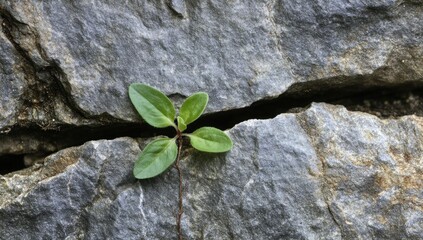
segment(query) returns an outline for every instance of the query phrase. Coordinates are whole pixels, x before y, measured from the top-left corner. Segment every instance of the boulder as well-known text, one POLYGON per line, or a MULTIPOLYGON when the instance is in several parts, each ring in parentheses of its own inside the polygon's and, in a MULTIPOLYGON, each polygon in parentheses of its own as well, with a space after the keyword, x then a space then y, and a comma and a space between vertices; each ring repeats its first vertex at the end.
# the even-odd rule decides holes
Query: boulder
POLYGON ((300 96, 309 90, 321 91, 327 88, 342 88, 346 91, 358 91, 374 86, 395 86, 407 83, 422 84, 423 46, 421 40, 423 20, 423 4, 419 1, 396 1, 392 0, 374 1, 317 1, 297 0, 240 2, 215 0, 204 2, 180 0, 150 1, 129 1, 119 2, 106 0, 76 1, 63 0, 45 1, 22 0, 18 1, 4 1, 0 2, 1 39, 0 48, 5 51, 0 57, 1 66, 7 66, 7 73, 1 73, 2 79, 14 79, 1 87, 6 96, 2 98, 1 106, 6 110, 0 114, 0 127, 36 124, 46 128, 57 128, 61 124, 82 125, 105 124, 118 121, 140 122, 128 100, 127 89, 130 83, 141 82, 157 87, 177 101, 197 91, 207 91, 213 100, 207 111, 211 113, 245 107, 263 99, 272 99, 286 92, 292 92, 300 96), (14 98, 20 101, 9 104, 14 98))
MULTIPOLYGON (((423 122, 420 117, 408 116, 397 119, 383 120, 369 114, 347 111, 344 107, 325 104, 314 104, 307 111, 295 114, 282 114, 273 119, 244 121, 227 131, 235 143, 233 149, 226 154, 208 154, 200 153, 186 146, 182 158, 184 181, 184 211, 182 226, 184 239, 423 239, 423 181, 421 177, 423 169, 423 122)), ((175 218, 177 210, 177 174, 173 168, 156 178, 148 180, 135 180, 132 174, 133 163, 140 151, 151 139, 135 139, 126 137, 112 140, 90 141, 81 146, 64 149, 47 157, 43 165, 37 164, 28 169, 0 176, 0 230, 2 239, 165 239, 176 238, 175 218)))
POLYGON ((58 0, 0 1, 0 173, 7 172, 3 163, 20 159, 32 167, 0 176, 0 239, 167 239, 176 237, 175 219, 177 211, 178 178, 173 167, 155 179, 137 181, 132 174, 133 163, 141 150, 158 133, 146 126, 131 105, 127 91, 129 83, 140 82, 160 89, 179 106, 185 97, 197 91, 208 92, 211 100, 201 123, 212 122, 216 127, 237 125, 227 131, 234 141, 234 148, 226 154, 203 154, 187 146, 183 150, 184 206, 182 229, 186 239, 423 239, 423 123, 422 119, 423 53, 423 2, 418 0, 364 0, 308 1, 304 0, 228 1, 215 0, 205 1, 172 0, 154 1, 129 0, 125 1, 98 0, 82 1, 58 0), (388 88, 391 93, 375 99, 350 94, 388 88), (347 111, 344 107, 321 103, 302 108, 315 101, 338 103, 349 108, 374 114, 347 111))

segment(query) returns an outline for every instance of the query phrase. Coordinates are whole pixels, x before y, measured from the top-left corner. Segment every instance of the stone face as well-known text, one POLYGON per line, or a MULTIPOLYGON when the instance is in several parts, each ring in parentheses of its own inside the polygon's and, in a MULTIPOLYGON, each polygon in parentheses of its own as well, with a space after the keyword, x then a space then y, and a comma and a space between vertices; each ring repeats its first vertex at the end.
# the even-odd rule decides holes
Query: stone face
MULTIPOLYGON (((421 82, 422 77, 423 51, 421 39, 423 22, 421 1, 308 1, 304 0, 262 1, 246 2, 217 0, 202 2, 180 0, 150 1, 132 0, 121 2, 104 0, 74 1, 65 0, 41 1, 22 0, 18 1, 2 1, 0 5, 3 31, 11 33, 8 40, 3 37, 2 48, 10 48, 11 40, 36 70, 32 75, 38 75, 37 83, 49 81, 51 92, 42 96, 45 101, 40 104, 25 105, 25 109, 35 114, 23 114, 22 118, 31 122, 75 124, 103 123, 105 119, 139 121, 127 97, 127 87, 134 82, 142 82, 161 89, 176 100, 198 91, 207 91, 212 98, 207 112, 215 112, 247 106, 257 101, 275 97, 300 83, 312 83, 307 87, 319 86, 319 82, 324 81, 330 86, 354 86, 358 89, 374 85, 379 86, 400 84, 406 82, 421 82), (39 69, 46 68, 50 70, 44 72, 39 69), (49 104, 53 98, 55 104, 49 104)), ((16 98, 21 90, 10 91, 15 86, 25 85, 30 80, 17 77, 22 71, 8 68, 17 82, 6 91, 8 99, 16 98)), ((17 121, 14 113, 9 110, 10 114, 1 115, 0 126, 14 125, 17 121)), ((13 65, 16 53, 10 52, 11 56, 1 59, 2 65, 13 65)), ((36 96, 46 92, 39 85, 37 91, 30 94, 36 96)), ((292 88, 300 95, 304 89, 292 88)), ((9 105, 3 100, 2 109, 9 105)), ((2 73, 1 78, 7 78, 7 73, 2 73)))
POLYGON ((340 228, 344 238, 355 239, 386 239, 390 238, 399 239, 418 239, 423 237, 423 213, 422 209, 423 183, 421 176, 423 165, 423 130, 422 119, 410 116, 395 120, 382 121, 370 115, 349 113, 343 109, 336 109, 322 105, 316 105, 301 117, 301 124, 306 130, 318 157, 321 162, 321 171, 319 175, 324 183, 322 187, 322 191, 326 198, 334 220, 340 228))
POLYGON ((16 117, 18 114, 17 109, 18 111, 20 105, 19 98, 23 91, 25 84, 24 78, 24 74, 17 71, 22 70, 22 63, 17 55, 17 53, 12 44, 8 42, 6 36, 0 31, 0 61, 1 65, 0 74, 1 78, 0 91, 2 94, 0 108, 0 127, 1 131, 7 131, 7 127, 13 125, 16 121, 16 117))
MULTIPOLYGON (((0 239, 167 239, 176 237, 175 220, 177 204, 177 178, 174 168, 154 179, 142 181, 133 178, 132 169, 136 156, 151 139, 118 138, 113 140, 88 141, 82 146, 64 149, 45 158, 44 164, 36 163, 48 153, 88 140, 128 135, 128 130, 141 120, 130 103, 126 90, 132 82, 142 82, 163 90, 179 106, 184 98, 197 91, 209 92, 210 98, 207 113, 212 114, 242 108, 257 102, 286 94, 300 101, 308 94, 316 95, 339 91, 340 97, 351 91, 361 91, 375 87, 423 86, 423 6, 422 1, 364 0, 308 1, 304 0, 230 1, 213 0, 207 1, 173 0, 152 1, 132 0, 121 1, 101 0, 72 1, 66 0, 35 0, 0 1, 0 155, 22 154, 32 167, 0 177, 0 239), (106 135, 103 131, 112 131, 113 126, 121 126, 125 133, 106 135)), ((423 239, 423 122, 421 117, 411 116, 388 120, 326 104, 315 104, 304 112, 280 115, 273 119, 244 121, 228 131, 235 144, 231 152, 217 155, 199 153, 189 148, 184 151, 182 164, 185 177, 183 231, 186 239, 423 239)), ((421 115, 419 96, 410 95, 405 101, 409 110, 398 100, 363 101, 363 105, 355 108, 384 116, 396 116, 411 112, 421 115), (377 110, 382 105, 393 106, 377 110)))
MULTIPOLYGON (((233 150, 225 154, 202 154, 188 148, 184 152, 182 160, 185 178, 183 228, 186 239, 416 239, 423 238, 423 181, 421 177, 423 165, 423 121, 420 117, 409 116, 394 120, 381 120, 371 115, 355 112, 349 112, 342 107, 315 103, 309 110, 296 114, 283 114, 271 120, 252 120, 241 123, 228 131, 234 142, 233 150)), ((152 180, 136 181, 132 175, 133 162, 139 152, 149 141, 139 141, 129 138, 114 139, 88 142, 81 146, 66 149, 47 157, 44 165, 35 165, 30 169, 0 177, 0 231, 4 239, 109 239, 166 239, 175 237, 175 217, 177 205, 177 172, 173 169, 152 180)))

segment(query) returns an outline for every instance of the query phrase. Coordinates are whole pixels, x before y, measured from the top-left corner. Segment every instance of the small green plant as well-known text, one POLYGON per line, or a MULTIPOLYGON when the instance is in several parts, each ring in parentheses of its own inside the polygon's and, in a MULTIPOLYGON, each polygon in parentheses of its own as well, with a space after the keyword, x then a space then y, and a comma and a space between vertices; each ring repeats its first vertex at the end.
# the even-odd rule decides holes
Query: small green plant
POLYGON ((189 138, 191 145, 196 149, 204 152, 217 153, 229 151, 233 144, 231 139, 222 131, 216 128, 210 127, 203 127, 198 129, 192 133, 184 133, 188 125, 198 119, 204 111, 208 102, 208 95, 204 92, 198 92, 193 94, 184 101, 179 111, 179 116, 176 117, 176 112, 173 104, 167 96, 158 90, 145 84, 134 83, 129 86, 129 96, 137 111, 146 122, 152 126, 157 128, 174 127, 176 131, 175 138, 170 138, 166 137, 157 139, 148 144, 141 153, 135 163, 133 171, 135 177, 139 179, 145 179, 154 177, 164 172, 174 163, 178 173, 179 179, 179 209, 177 217, 177 222, 178 238, 182 240, 181 225, 181 217, 183 212, 182 193, 182 177, 179 164, 183 141, 183 137, 189 138))

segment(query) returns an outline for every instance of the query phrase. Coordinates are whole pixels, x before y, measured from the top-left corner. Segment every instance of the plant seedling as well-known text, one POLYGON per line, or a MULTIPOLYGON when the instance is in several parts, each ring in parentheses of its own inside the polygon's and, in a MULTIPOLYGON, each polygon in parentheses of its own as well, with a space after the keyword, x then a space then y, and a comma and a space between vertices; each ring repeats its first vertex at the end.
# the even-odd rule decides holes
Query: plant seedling
POLYGON ((177 221, 178 239, 182 239, 181 225, 182 207, 182 177, 179 165, 181 150, 182 149, 183 137, 188 137, 192 146, 196 149, 204 152, 217 153, 229 151, 233 145, 232 140, 222 131, 216 128, 210 127, 203 127, 198 129, 192 133, 184 133, 188 125, 198 119, 204 111, 208 102, 208 94, 204 92, 198 92, 193 94, 184 101, 179 112, 179 116, 176 117, 176 112, 173 104, 167 96, 158 90, 145 84, 134 83, 129 86, 129 96, 137 111, 146 122, 152 126, 157 128, 174 127, 177 133, 174 138, 165 137, 156 139, 148 144, 141 153, 135 163, 133 171, 134 175, 137 179, 145 179, 154 177, 164 172, 174 163, 178 173, 179 179, 179 209, 177 217, 177 221), (175 118, 177 123, 175 125, 175 118))

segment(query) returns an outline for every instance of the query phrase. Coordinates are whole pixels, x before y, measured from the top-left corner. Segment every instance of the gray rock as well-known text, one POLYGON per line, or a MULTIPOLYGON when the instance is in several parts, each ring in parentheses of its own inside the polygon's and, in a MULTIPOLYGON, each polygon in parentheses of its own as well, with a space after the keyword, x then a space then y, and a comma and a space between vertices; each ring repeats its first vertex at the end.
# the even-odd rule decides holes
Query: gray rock
POLYGON ((2 67, 0 69, 0 77, 1 81, 0 88, 1 97, 0 110, 0 133, 4 133, 10 131, 7 127, 14 125, 17 121, 16 117, 19 113, 18 112, 20 104, 19 97, 23 93, 25 86, 24 74, 21 71, 23 66, 22 62, 19 58, 15 48, 13 46, 7 39, 5 35, 0 31, 0 63, 2 67))
POLYGON ((169 7, 179 16, 183 18, 186 17, 187 17, 186 7, 185 0, 170 0, 168 3, 169 7))
MULTIPOLYGON (((30 123, 34 122, 45 127, 57 124, 97 124, 109 121, 140 121, 128 99, 127 88, 130 83, 143 82, 158 88, 177 100, 198 91, 206 91, 212 96, 208 112, 215 112, 247 106, 259 100, 273 98, 289 90, 299 94, 324 82, 330 87, 354 86, 357 90, 372 86, 398 85, 407 82, 421 82, 422 77, 423 51, 421 39, 423 20, 421 1, 396 1, 392 0, 376 1, 314 1, 298 0, 241 2, 237 1, 214 1, 201 2, 177 0, 155 1, 129 1, 119 2, 106 0, 72 1, 67 0, 43 1, 22 0, 18 1, 0 1, 1 21, 8 23, 2 29, 10 32, 10 40, 2 37, 1 48, 9 48, 10 57, 2 57, 1 62, 17 82, 10 86, 2 86, 7 99, 16 99, 22 90, 13 90, 16 86, 37 85, 25 100, 35 96, 44 100, 41 104, 22 104, 20 111, 30 111, 21 117, 30 123), (10 41, 14 41, 16 46, 36 71, 28 74, 36 79, 18 77, 22 74, 21 69, 12 66, 17 54, 11 47, 10 41), (47 66, 48 72, 40 71, 47 66)), ((15 125, 17 120, 13 109, 1 113, 0 126, 15 125)), ((0 107, 14 109, 7 100, 2 100, 0 107)), ((8 77, 8 73, 1 73, 1 79, 8 77)))
MULTIPOLYGON (((185 178, 183 228, 185 239, 423 239, 423 182, 421 176, 423 165, 423 123, 421 117, 409 116, 394 120, 381 120, 371 115, 355 112, 349 112, 342 107, 315 103, 309 110, 296 114, 283 114, 271 120, 252 120, 241 123, 228 131, 234 142, 233 150, 225 154, 202 154, 188 148, 184 152, 182 160, 185 178)), ((132 175, 133 162, 136 156, 148 141, 137 141, 129 138, 88 142, 84 145, 63 150, 46 158, 44 165, 35 165, 29 169, 0 177, 0 230, 2 239, 169 239, 175 237, 175 217, 177 209, 177 177, 174 168, 152 180, 136 181, 132 175)))

